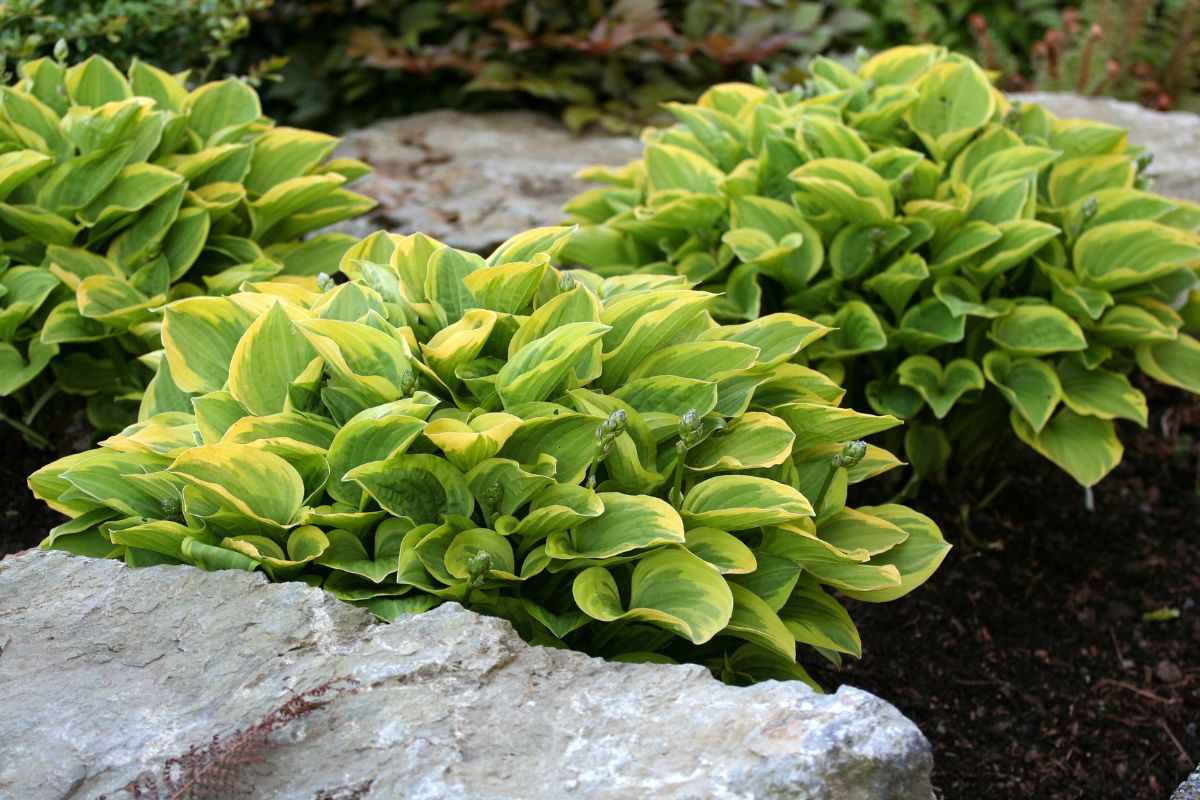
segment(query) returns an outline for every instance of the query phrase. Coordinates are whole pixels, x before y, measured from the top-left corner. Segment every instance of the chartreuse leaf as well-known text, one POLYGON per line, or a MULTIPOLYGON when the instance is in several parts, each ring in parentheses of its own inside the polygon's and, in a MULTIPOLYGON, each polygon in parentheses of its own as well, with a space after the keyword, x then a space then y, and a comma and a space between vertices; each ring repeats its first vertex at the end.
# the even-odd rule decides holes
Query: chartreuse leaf
POLYGON ((223 388, 229 373, 229 366, 242 336, 253 318, 228 299, 220 298, 196 297, 177 301, 166 307, 162 327, 162 338, 167 360, 177 385, 185 391, 199 393, 217 391, 223 388))
POLYGON ((688 530, 685 535, 685 547, 692 553, 710 564, 723 574, 745 574, 754 572, 758 565, 753 551, 734 535, 717 528, 699 527, 688 530))
POLYGON ((628 611, 624 608, 616 581, 605 567, 591 567, 578 574, 572 585, 572 594, 579 608, 594 619, 610 622, 620 619, 646 622, 671 631, 697 644, 706 642, 726 627, 733 613, 734 600, 729 585, 713 567, 683 549, 667 548, 638 560, 632 574, 628 611))
POLYGON ((885 568, 890 567, 896 570, 900 578, 900 587, 869 590, 860 590, 850 587, 840 589, 842 593, 854 599, 871 602, 886 602, 902 596, 923 584, 934 572, 951 549, 951 545, 945 542, 936 524, 929 518, 904 506, 892 504, 863 507, 861 512, 899 528, 907 534, 907 538, 884 552, 871 556, 870 564, 885 568))
POLYGON ((1149 376, 1164 383, 1186 389, 1194 393, 1200 393, 1200 341, 1190 336, 1181 334, 1177 340, 1149 345, 1142 345, 1135 349, 1138 366, 1149 376))
MULTIPOLYGON (((1122 374, 1100 368, 1089 370, 1076 358, 1067 357, 1061 360, 1057 368, 1057 380, 1061 385, 1062 399, 1067 406, 1078 414, 1106 419, 1122 418, 1132 420, 1145 427, 1148 421, 1148 409, 1144 395, 1130 384, 1129 380, 1122 374)), ((1035 426, 1036 431, 1042 426, 1035 426)))
POLYGON ((511 357, 497 376, 496 390, 505 406, 509 407, 522 403, 547 399, 561 386, 577 363, 585 356, 593 343, 600 339, 610 328, 594 321, 566 324, 527 344, 511 357))
POLYGON ((335 529, 326 532, 328 545, 315 561, 323 566, 364 578, 378 584, 398 569, 400 551, 406 529, 402 526, 389 526, 381 525, 374 536, 374 552, 368 552, 359 537, 346 531, 335 529))
POLYGON ((893 196, 883 179, 876 173, 857 162, 836 158, 825 158, 812 161, 794 170, 789 177, 806 193, 847 220, 869 224, 886 221, 894 212, 893 196))
POLYGON ((559 413, 550 416, 531 419, 514 432, 507 440, 498 455, 525 464, 533 464, 543 455, 552 457, 557 465, 557 480, 566 483, 576 483, 582 480, 593 458, 597 426, 605 420, 601 417, 589 414, 559 413))
POLYGON ((605 508, 600 516, 582 521, 572 529, 551 534, 546 543, 546 552, 552 558, 607 558, 633 550, 669 543, 682 543, 684 539, 683 523, 678 513, 666 502, 653 497, 635 496, 612 492, 603 492, 598 495, 605 508))
POLYGON ((901 420, 891 416, 877 416, 863 413, 847 408, 840 408, 819 403, 799 402, 776 407, 773 411, 774 415, 784 420, 796 435, 794 450, 801 450, 817 445, 843 442, 862 438, 901 425, 901 420))
POLYGON ((930 68, 915 86, 919 97, 909 108, 907 116, 910 126, 938 162, 949 161, 992 116, 996 107, 996 95, 983 71, 971 61, 945 61, 930 68))
POLYGON ((230 394, 254 414, 263 415, 276 413, 284 409, 290 385, 316 355, 316 351, 296 330, 282 304, 278 303, 249 326, 239 341, 230 361, 228 382, 230 394))
POLYGON ((533 540, 539 540, 556 531, 566 530, 585 520, 599 517, 605 510, 605 505, 595 491, 571 484, 558 484, 545 488, 534 497, 530 504, 529 513, 514 527, 514 532, 533 540))
POLYGON ((1123 454, 1123 447, 1117 438, 1112 421, 1092 416, 1082 415, 1069 408, 1062 408, 1040 432, 1034 431, 1022 417, 1014 412, 1011 418, 1013 429, 1021 440, 1065 471, 1081 485, 1090 488, 1106 476, 1120 461, 1123 454))
POLYGON ((805 576, 798 583, 783 608, 779 610, 778 615, 796 642, 856 657, 860 657, 862 648, 859 632, 845 609, 816 582, 805 576))
POLYGON ((519 417, 504 413, 486 413, 466 421, 447 416, 432 420, 424 429, 425 436, 437 446, 453 464, 461 470, 467 471, 497 454, 511 435, 524 423, 519 417))
POLYGON ((1200 240, 1195 233, 1148 221, 1131 220, 1114 222, 1089 229, 1074 244, 1072 259, 1075 271, 1087 284, 1100 289, 1115 290, 1151 281, 1181 268, 1194 268, 1200 261, 1200 240))
POLYGON ((696 472, 737 470, 772 467, 784 462, 791 454, 795 435, 783 420, 763 412, 749 412, 736 419, 732 424, 709 437, 688 454, 688 467, 696 472))
POLYGON ((256 519, 286 527, 291 525, 304 498, 304 485, 299 473, 281 457, 246 444, 222 443, 195 447, 181 454, 170 466, 170 473, 178 476, 201 496, 218 507, 234 509, 256 519))
POLYGON ((686 493, 680 513, 688 527, 714 527, 725 530, 736 531, 787 522, 813 515, 813 510, 807 498, 790 486, 765 478, 743 475, 723 475, 703 480, 686 493))
POLYGON ((519 262, 529 262, 534 260, 536 256, 543 255, 548 259, 553 258, 565 247, 575 230, 575 226, 559 226, 532 229, 512 236, 498 247, 487 259, 487 266, 495 266, 519 262))

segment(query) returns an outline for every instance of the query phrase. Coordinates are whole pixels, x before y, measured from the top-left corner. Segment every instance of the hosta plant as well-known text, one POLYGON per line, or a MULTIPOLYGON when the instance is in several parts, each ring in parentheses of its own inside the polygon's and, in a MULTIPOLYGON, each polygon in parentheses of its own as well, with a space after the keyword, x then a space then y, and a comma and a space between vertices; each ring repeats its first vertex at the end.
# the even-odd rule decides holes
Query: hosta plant
POLYGON ((370 208, 371 201, 342 187, 366 169, 359 161, 326 159, 338 140, 325 134, 276 126, 262 115, 255 90, 233 78, 188 89, 181 78, 136 61, 125 76, 100 57, 68 67, 50 58, 24 63, 17 83, 0 88, 0 397, 10 398, 5 410, 36 411, 47 392, 59 390, 93 396, 92 420, 100 425, 123 415, 112 400, 139 396, 150 371, 133 360, 157 348, 159 317, 154 310, 175 298, 198 294, 229 294, 245 280, 313 274, 314 264, 331 252, 344 252, 353 238, 326 234, 301 243, 302 235, 370 208), (52 364, 54 376, 42 375, 52 364))
POLYGON ((835 329, 800 357, 845 385, 855 403, 916 423, 905 427, 906 454, 920 475, 938 473, 952 451, 965 464, 992 453, 1011 433, 1090 488, 1122 458, 1113 420, 1147 421, 1146 400, 1127 376, 1136 369, 1156 380, 1200 393, 1200 342, 1181 332, 1182 316, 1172 304, 1197 281, 1200 207, 1150 194, 1140 174, 1146 162, 1117 127, 1084 120, 1057 119, 1037 105, 1011 105, 970 59, 927 46, 894 48, 866 60, 857 71, 817 58, 809 85, 786 94, 744 83, 716 86, 693 105, 670 105, 679 125, 645 132, 646 157, 619 169, 594 168, 589 177, 609 184, 574 198, 567 212, 585 226, 572 240, 563 258, 606 274, 681 275, 722 296, 711 308, 718 318, 740 320, 789 309, 835 329))
POLYGON ((856 626, 829 589, 856 600, 885 602, 922 584, 949 550, 933 521, 899 504, 849 508, 847 487, 898 465, 893 455, 859 440, 900 421, 841 407, 842 389, 795 358, 829 329, 795 314, 778 314, 740 325, 716 324, 708 311, 719 298, 676 276, 602 277, 552 268, 550 259, 571 229, 539 229, 509 240, 486 260, 424 237, 376 234, 349 250, 341 264, 348 280, 248 281, 232 296, 180 298, 164 308, 160 368, 137 422, 90 451, 62 458, 29 478, 34 493, 71 519, 53 530, 42 546, 123 559, 131 565, 186 563, 205 569, 257 569, 278 580, 304 580, 388 619, 451 600, 509 619, 527 639, 621 659, 699 661, 730 680, 806 676, 794 657, 799 642, 834 660, 861 652, 856 626))

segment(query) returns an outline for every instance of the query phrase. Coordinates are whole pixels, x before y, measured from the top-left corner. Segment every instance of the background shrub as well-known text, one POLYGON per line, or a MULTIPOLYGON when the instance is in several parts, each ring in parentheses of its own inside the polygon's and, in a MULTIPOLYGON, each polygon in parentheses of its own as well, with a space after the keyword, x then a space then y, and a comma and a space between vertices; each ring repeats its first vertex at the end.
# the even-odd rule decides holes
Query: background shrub
POLYGON ((0 364, 0 397, 8 398, 8 418, 36 439, 34 419, 46 398, 58 391, 88 396, 92 424, 118 429, 132 419, 151 370, 136 360, 157 347, 159 320, 153 309, 183 295, 232 293, 242 284, 281 275, 312 275, 313 259, 346 250, 353 238, 326 234, 300 244, 302 235, 367 210, 373 203, 341 186, 367 169, 351 160, 325 161, 338 140, 325 134, 275 126, 262 116, 255 90, 233 78, 188 90, 182 82, 161 70, 136 60, 125 76, 106 59, 94 56, 70 68, 48 58, 24 63, 19 81, 0 90, 0 364))
POLYGON ((804 356, 848 388, 853 400, 915 423, 905 430, 905 450, 918 475, 939 473, 953 449, 965 464, 996 453, 999 432, 1009 431, 1090 488, 1120 461, 1122 450, 1112 422, 1119 417, 1146 425, 1146 400, 1125 376, 1136 368, 1157 380, 1200 393, 1200 342, 1180 331, 1195 302, 1180 314, 1171 306, 1195 284, 1200 257, 1200 207, 1144 192, 1143 155, 1127 145, 1125 130, 1083 120, 1058 120, 1037 105, 1011 106, 973 61, 932 46, 894 48, 866 61, 857 73, 821 57, 810 67, 815 78, 802 90, 785 93, 742 83, 714 87, 695 105, 669 105, 679 125, 645 131, 646 157, 621 168, 594 168, 588 175, 609 186, 584 193, 567 206, 572 219, 586 225, 564 253, 565 260, 607 273, 680 274, 724 294, 713 313, 728 319, 748 319, 784 308, 838 329, 809 348, 804 356))
POLYGON ((861 651, 857 629, 826 585, 853 599, 876 602, 897 598, 924 582, 950 549, 931 520, 901 505, 847 507, 847 487, 899 465, 894 456, 856 440, 900 422, 840 407, 841 388, 794 358, 829 329, 796 315, 778 314, 736 326, 718 326, 707 312, 717 298, 674 276, 599 277, 585 273, 561 273, 548 264, 572 229, 533 230, 501 245, 486 261, 424 237, 376 234, 352 248, 340 263, 350 282, 336 285, 324 277, 253 283, 232 296, 181 298, 164 309, 160 369, 137 422, 91 451, 65 457, 30 477, 33 492, 72 519, 53 530, 42 546, 123 559, 129 564, 184 563, 207 569, 260 569, 276 580, 305 580, 389 619, 451 600, 510 619, 525 638, 618 659, 700 661, 729 681, 808 677, 795 661, 796 644, 807 643, 835 662, 861 651))
POLYGON ((850 0, 847 4, 872 17, 875 22, 862 32, 860 44, 874 52, 899 44, 937 44, 978 58, 987 68, 1003 71, 1008 88, 1014 88, 1026 82, 1033 72, 1033 59, 1030 46, 1062 22, 1061 12, 1073 5, 1067 0, 1011 0, 1007 2, 968 0, 850 0))
POLYGON ((782 82, 803 78, 794 68, 798 58, 847 44, 870 23, 869 17, 840 3, 797 0, 621 0, 615 3, 598 0, 336 0, 320 3, 283 0, 257 17, 244 61, 249 64, 279 53, 289 58, 282 83, 269 89, 270 110, 298 123, 332 129, 445 105, 465 108, 534 107, 559 112, 573 129, 595 123, 615 131, 628 130, 656 114, 661 101, 693 98, 703 88, 720 80, 748 77, 751 64, 770 63, 782 82))
POLYGON ((60 41, 79 59, 92 55, 104 56, 125 70, 135 58, 150 61, 171 72, 194 69, 205 75, 213 66, 229 58, 233 44, 249 32, 249 13, 269 8, 273 0, 8 0, 0 5, 0 53, 12 62, 51 55, 60 41))

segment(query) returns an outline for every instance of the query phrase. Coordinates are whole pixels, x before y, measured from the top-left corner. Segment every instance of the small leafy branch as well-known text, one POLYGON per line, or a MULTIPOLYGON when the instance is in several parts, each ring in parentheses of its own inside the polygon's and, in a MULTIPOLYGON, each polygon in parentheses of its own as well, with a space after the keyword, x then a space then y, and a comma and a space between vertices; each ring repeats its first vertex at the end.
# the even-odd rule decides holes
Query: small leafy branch
MULTIPOLYGON (((241 797, 251 797, 257 780, 261 778, 268 761, 264 754, 274 744, 273 735, 285 727, 325 707, 340 694, 357 684, 352 678, 339 677, 294 695, 254 724, 225 735, 216 735, 206 745, 193 745, 184 755, 171 757, 163 763, 158 775, 145 774, 118 790, 135 800, 230 800, 241 797)), ((98 800, 107 800, 107 795, 101 795, 98 800)))

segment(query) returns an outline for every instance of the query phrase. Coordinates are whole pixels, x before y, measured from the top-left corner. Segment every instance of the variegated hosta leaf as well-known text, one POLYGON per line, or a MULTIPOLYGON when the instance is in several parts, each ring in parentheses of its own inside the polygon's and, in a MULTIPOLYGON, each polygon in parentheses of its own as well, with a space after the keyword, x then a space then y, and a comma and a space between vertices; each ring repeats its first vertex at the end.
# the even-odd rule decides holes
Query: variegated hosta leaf
MULTIPOLYGON (((926 579, 945 551, 935 527, 905 510, 865 512, 846 507, 848 486, 900 465, 886 450, 852 442, 900 422, 838 406, 845 393, 832 378, 803 363, 806 348, 830 334, 829 327, 803 316, 782 313, 727 327, 712 318, 714 294, 690 289, 684 279, 651 274, 609 279, 557 271, 549 260, 568 234, 548 228, 513 238, 486 262, 419 236, 376 235, 340 254, 314 244, 299 272, 335 272, 339 260, 351 280, 334 286, 297 274, 246 283, 228 297, 183 297, 165 305, 159 349, 142 362, 158 370, 141 419, 87 453, 58 460, 29 479, 35 494, 73 519, 52 531, 44 546, 124 559, 129 564, 183 563, 206 569, 258 569, 275 580, 304 580, 388 619, 450 600, 508 618, 530 639, 629 660, 685 657, 696 643, 695 658, 734 680, 785 676, 809 681, 794 654, 798 641, 832 652, 858 653, 854 627, 814 580, 873 600, 901 594, 926 579)), ((227 85, 217 93, 235 106, 224 111, 197 94, 212 149, 245 124, 245 95, 227 85)), ((59 274, 86 282, 112 276, 111 260, 54 250, 59 274)), ((264 142, 253 184, 289 180, 294 166, 276 152, 290 136, 264 142)), ((305 137, 295 158, 319 158, 328 142, 305 137)), ((20 272, 9 283, 13 295, 37 297, 20 272)), ((227 237, 221 247, 255 257, 260 250, 227 237)), ((664 172, 663 181, 691 181, 687 175, 664 172)))
MULTIPOLYGON (((604 280, 681 280, 696 289, 720 294, 707 308, 718 320, 749 323, 715 328, 699 340, 746 343, 761 350, 752 363, 788 363, 789 379, 767 378, 755 398, 761 408, 743 407, 740 389, 756 381, 745 353, 684 340, 656 342, 655 354, 625 373, 614 344, 642 317, 666 332, 661 315, 685 326, 685 316, 647 298, 606 309, 605 372, 598 388, 640 401, 645 389, 619 385, 661 375, 703 379, 719 359, 725 372, 713 410, 727 416, 766 410, 793 428, 799 453, 882 429, 850 417, 864 408, 913 423, 903 438, 918 481, 943 474, 953 458, 964 475, 985 461, 997 434, 1026 442, 1088 486, 1120 459, 1108 422, 1119 417, 1145 423, 1145 403, 1126 378, 1135 367, 1155 380, 1200 393, 1200 348, 1179 303, 1195 286, 1200 264, 1200 207, 1149 193, 1139 154, 1120 127, 1087 120, 1060 120, 1034 103, 1012 104, 991 85, 989 74, 969 58, 930 44, 889 49, 852 68, 822 56, 811 61, 806 92, 785 91, 722 83, 691 104, 667 104, 678 124, 646 131, 646 155, 620 168, 593 168, 581 174, 602 184, 567 202, 565 219, 582 227, 563 257, 605 275, 604 280), (817 370, 850 390, 842 409, 804 410, 814 385, 797 380, 801 368, 817 370), (1084 428, 1095 433, 1084 458, 1062 443, 1084 428), (1011 428, 994 431, 997 409, 1012 409, 1011 428)), ((708 469, 713 445, 706 445, 702 463, 689 453, 687 466, 708 469)), ((828 492, 836 501, 845 481, 837 477, 828 492)), ((668 419, 653 417, 652 430, 668 430, 668 419)))
MULTIPOLYGON (((128 400, 151 388, 159 407, 187 408, 180 395, 222 390, 232 362, 226 332, 200 333, 181 310, 168 325, 160 309, 169 303, 205 293, 230 295, 247 283, 278 275, 309 276, 310 291, 316 289, 311 261, 321 248, 326 273, 353 241, 342 235, 325 235, 301 244, 301 235, 367 210, 373 203, 341 186, 362 173, 362 164, 327 159, 338 140, 325 134, 282 127, 263 117, 257 92, 243 80, 229 79, 188 89, 183 78, 137 61, 125 76, 103 57, 94 56, 65 68, 46 58, 27 62, 8 86, 0 87, 3 124, 0 130, 0 218, 9 229, 0 245, 0 282, 8 290, 0 295, 0 392, 15 418, 48 391, 54 378, 46 367, 63 377, 75 372, 65 360, 80 355, 109 362, 110 378, 97 384, 57 377, 58 389, 90 397, 91 408, 137 408, 128 400), (148 387, 150 376, 135 359, 157 349, 160 325, 166 334, 191 340, 203 353, 190 368, 169 354, 174 380, 148 387)), ((285 348, 276 364, 260 356, 274 345, 268 336, 238 359, 232 391, 260 413, 282 410, 289 378, 305 348, 285 348)), ((115 429, 132 420, 117 418, 104 422, 115 429)), ((215 303, 199 313, 222 314, 215 303)))

